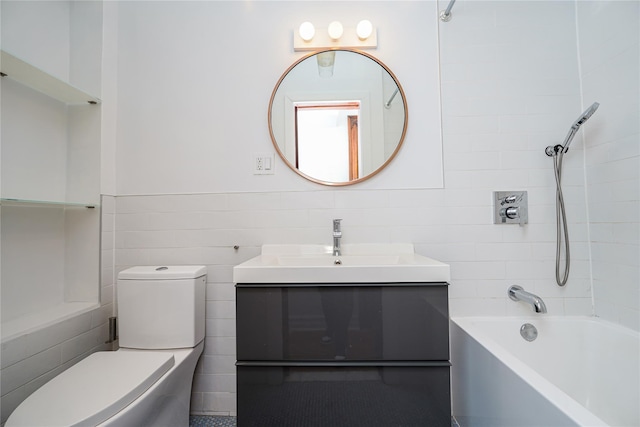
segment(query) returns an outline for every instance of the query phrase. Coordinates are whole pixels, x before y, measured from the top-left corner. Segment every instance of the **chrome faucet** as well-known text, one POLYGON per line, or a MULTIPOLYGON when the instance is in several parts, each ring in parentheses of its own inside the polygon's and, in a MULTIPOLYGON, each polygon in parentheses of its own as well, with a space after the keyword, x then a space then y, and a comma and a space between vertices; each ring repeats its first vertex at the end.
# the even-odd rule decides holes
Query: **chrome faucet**
POLYGON ((341 228, 341 219, 333 219, 333 256, 341 256, 341 239, 342 235, 341 228))
POLYGON ((508 290, 508 295, 511 300, 516 301, 523 301, 531 304, 533 308, 536 313, 547 313, 547 309, 545 304, 542 299, 538 296, 533 294, 526 291, 521 287, 516 285, 511 285, 508 290))

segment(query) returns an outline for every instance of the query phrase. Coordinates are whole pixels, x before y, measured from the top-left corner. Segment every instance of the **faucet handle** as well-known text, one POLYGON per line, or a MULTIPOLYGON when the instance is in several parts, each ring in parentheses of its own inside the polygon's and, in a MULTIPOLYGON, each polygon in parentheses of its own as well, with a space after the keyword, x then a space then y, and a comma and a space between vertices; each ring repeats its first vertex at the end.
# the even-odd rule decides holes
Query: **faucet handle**
POLYGON ((499 214, 502 219, 502 223, 504 223, 509 219, 518 219, 519 226, 524 226, 528 221, 528 217, 527 210, 526 206, 512 206, 500 209, 499 214))
POLYGON ((342 219, 333 219, 333 231, 336 232, 340 232, 340 228, 342 219))

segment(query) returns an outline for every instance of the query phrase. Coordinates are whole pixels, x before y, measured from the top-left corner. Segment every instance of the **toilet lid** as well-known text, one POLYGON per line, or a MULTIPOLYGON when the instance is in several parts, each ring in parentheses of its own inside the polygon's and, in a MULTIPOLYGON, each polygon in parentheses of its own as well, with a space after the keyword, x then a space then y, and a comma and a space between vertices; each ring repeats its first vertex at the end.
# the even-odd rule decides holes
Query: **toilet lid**
POLYGON ((95 352, 65 371, 47 383, 27 398, 13 413, 7 421, 6 426, 76 426, 96 425, 113 416, 141 395, 174 365, 173 353, 144 351, 95 352))

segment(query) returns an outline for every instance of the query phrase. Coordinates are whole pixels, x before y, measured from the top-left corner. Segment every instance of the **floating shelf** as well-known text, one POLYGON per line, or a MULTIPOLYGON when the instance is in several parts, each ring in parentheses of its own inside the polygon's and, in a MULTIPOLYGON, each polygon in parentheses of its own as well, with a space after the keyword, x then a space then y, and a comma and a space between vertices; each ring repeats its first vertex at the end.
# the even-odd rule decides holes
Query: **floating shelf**
POLYGON ((102 100, 87 93, 16 57, 4 51, 1 51, 0 70, 2 76, 10 78, 22 84, 56 99, 67 104, 99 104, 102 100))
POLYGON ((59 201, 31 200, 20 199, 10 198, 0 198, 0 204, 4 206, 23 206, 27 205, 33 207, 53 207, 76 208, 87 208, 92 209, 100 206, 96 203, 63 202, 59 201))

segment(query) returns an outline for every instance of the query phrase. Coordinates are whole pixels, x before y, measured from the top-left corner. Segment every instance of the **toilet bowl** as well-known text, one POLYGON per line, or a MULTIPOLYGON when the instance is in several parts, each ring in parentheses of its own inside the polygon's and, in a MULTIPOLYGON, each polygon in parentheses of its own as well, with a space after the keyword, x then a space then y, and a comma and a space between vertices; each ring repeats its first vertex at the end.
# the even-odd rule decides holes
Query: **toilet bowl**
POLYGON ((206 268, 199 266, 158 267, 135 267, 121 272, 118 277, 118 298, 120 349, 113 352, 97 352, 77 363, 41 387, 20 404, 6 422, 5 427, 24 426, 135 426, 188 426, 192 381, 195 367, 204 347, 204 324, 206 268))

